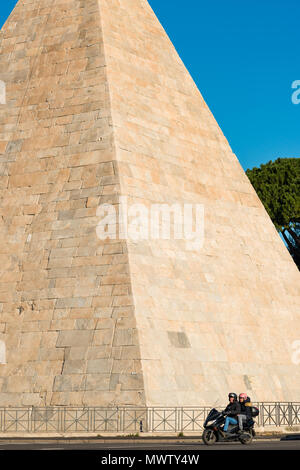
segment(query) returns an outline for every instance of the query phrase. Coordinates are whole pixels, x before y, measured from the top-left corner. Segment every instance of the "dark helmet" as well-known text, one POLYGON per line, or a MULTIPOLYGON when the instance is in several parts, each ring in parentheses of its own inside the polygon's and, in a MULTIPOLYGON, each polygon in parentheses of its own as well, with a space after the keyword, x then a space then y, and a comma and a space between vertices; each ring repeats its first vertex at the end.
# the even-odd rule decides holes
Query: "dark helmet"
POLYGON ((234 401, 237 401, 237 394, 235 393, 231 393, 233 392, 229 393, 228 397, 230 398, 228 399, 233 398, 234 398, 234 401))

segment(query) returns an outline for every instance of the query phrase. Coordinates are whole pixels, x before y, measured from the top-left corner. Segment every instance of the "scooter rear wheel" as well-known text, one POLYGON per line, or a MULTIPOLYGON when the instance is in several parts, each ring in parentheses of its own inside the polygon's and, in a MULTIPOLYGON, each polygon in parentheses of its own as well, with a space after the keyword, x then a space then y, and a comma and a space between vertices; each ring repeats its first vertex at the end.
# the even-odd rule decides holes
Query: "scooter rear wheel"
POLYGON ((253 438, 251 434, 249 433, 244 433, 239 436, 239 441, 244 445, 248 445, 252 443, 253 438))
POLYGON ((203 443, 207 445, 212 445, 216 443, 217 439, 217 437, 215 433, 212 429, 205 429, 202 436, 203 443))

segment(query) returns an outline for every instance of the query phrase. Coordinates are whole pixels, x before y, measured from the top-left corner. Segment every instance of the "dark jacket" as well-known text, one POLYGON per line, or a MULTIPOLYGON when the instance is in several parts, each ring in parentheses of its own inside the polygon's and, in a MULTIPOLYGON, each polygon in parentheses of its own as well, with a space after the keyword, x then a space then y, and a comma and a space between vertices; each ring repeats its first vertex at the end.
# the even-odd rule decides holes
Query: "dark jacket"
POLYGON ((246 415, 247 418, 250 419, 252 418, 251 405, 250 401, 249 403, 248 401, 248 406, 246 406, 245 401, 244 403, 240 403, 240 407, 241 409, 240 414, 242 414, 246 415))
POLYGON ((235 417, 239 414, 241 413, 241 407, 239 402, 237 401, 232 402, 234 403, 229 403, 224 411, 229 417, 235 417))

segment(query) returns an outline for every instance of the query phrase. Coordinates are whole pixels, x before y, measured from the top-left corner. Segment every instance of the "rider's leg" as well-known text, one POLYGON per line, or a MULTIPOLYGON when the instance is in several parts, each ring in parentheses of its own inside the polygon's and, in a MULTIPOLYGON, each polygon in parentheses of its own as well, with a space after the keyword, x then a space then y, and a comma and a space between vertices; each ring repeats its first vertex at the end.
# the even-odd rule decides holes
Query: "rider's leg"
POLYGON ((239 430, 242 431, 243 431, 243 423, 246 422, 246 415, 242 414, 239 414, 238 417, 239 430))
POLYGON ((226 417, 224 426, 223 431, 226 432, 227 432, 229 424, 237 424, 237 420, 235 418, 227 417, 226 417))

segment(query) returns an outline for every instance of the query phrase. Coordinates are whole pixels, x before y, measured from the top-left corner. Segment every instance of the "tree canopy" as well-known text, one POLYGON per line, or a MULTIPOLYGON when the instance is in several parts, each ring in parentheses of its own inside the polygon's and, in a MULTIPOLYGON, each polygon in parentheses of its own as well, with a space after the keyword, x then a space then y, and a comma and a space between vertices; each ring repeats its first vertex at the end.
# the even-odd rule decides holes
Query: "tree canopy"
POLYGON ((262 164, 259 168, 248 169, 246 173, 269 215, 276 228, 282 235, 292 256, 300 270, 300 158, 279 158, 273 162, 271 161, 266 164, 262 164))

